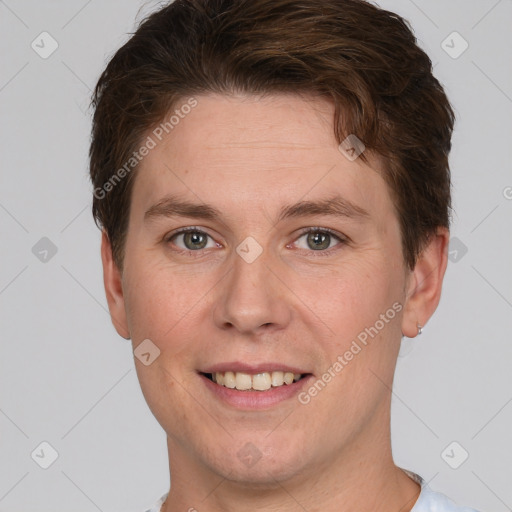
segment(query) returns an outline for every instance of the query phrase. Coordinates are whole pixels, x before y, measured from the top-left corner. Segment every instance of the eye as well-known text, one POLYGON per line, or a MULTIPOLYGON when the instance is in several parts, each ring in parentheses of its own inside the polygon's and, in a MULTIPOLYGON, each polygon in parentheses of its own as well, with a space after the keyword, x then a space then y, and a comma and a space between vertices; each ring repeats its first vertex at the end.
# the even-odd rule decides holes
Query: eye
POLYGON ((324 228, 309 228, 308 230, 304 231, 297 241, 305 238, 305 245, 298 247, 302 249, 310 249, 314 251, 324 251, 333 247, 331 244, 334 240, 338 240, 338 244, 345 242, 340 236, 336 235, 328 229, 324 228))
POLYGON ((194 251, 216 247, 217 245, 208 234, 194 227, 188 227, 182 229, 166 238, 166 242, 171 242, 171 241, 181 249, 185 250, 194 251), (212 240, 209 246, 208 241, 209 237, 212 240))
MULTIPOLYGON (((222 247, 218 243, 214 241, 210 235, 194 226, 190 226, 179 230, 166 237, 164 242, 173 244, 180 250, 184 252, 197 252, 208 248, 222 247)), ((347 243, 346 239, 327 228, 323 228, 313 227, 303 231, 301 235, 296 239, 295 243, 299 249, 310 250, 318 252, 326 252, 334 246, 347 243), (301 239, 305 241, 300 243, 301 239)))

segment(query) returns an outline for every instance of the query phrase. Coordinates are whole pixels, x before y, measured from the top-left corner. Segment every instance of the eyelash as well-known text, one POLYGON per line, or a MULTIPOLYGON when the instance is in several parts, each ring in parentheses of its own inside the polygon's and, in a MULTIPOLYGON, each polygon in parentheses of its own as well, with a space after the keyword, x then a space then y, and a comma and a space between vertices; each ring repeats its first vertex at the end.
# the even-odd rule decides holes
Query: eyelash
MULTIPOLYGON (((316 251, 313 250, 301 249, 311 253, 316 253, 315 257, 329 256, 333 250, 335 250, 338 245, 344 246, 349 242, 348 238, 341 235, 328 228, 318 227, 311 227, 302 230, 296 240, 309 233, 326 233, 338 240, 339 244, 329 249, 316 251)), ((169 244, 173 239, 181 234, 189 232, 197 232, 205 235, 213 239, 209 234, 197 227, 193 226, 182 228, 165 237, 164 241, 169 244)), ((201 257, 205 249, 192 250, 184 249, 172 249, 177 252, 192 257, 201 257)))

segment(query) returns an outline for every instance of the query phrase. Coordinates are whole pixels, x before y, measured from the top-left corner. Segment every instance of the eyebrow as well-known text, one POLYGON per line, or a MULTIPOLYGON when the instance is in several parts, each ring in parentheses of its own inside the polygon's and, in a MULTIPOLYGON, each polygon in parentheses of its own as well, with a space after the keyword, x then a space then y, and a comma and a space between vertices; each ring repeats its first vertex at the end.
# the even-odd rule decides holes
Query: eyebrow
MULTIPOLYGON (((372 217, 367 210, 338 195, 329 198, 312 201, 301 201, 295 204, 286 206, 281 209, 276 222, 291 218, 298 218, 316 215, 321 216, 343 217, 363 221, 368 220, 372 217)), ((169 194, 151 206, 144 214, 144 222, 150 222, 159 218, 178 217, 183 217, 214 221, 221 221, 222 213, 217 208, 205 203, 194 203, 169 194)))

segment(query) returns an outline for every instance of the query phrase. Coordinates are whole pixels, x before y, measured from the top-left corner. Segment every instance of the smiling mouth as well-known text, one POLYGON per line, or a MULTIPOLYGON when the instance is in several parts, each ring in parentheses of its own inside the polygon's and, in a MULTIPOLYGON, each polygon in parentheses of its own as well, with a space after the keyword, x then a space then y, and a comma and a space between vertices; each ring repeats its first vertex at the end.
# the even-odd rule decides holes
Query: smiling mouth
POLYGON ((242 372, 237 372, 225 371, 227 372, 201 373, 201 374, 216 384, 225 387, 242 391, 266 391, 270 389, 290 385, 311 374, 295 374, 291 372, 280 371, 264 372, 253 374, 242 372))

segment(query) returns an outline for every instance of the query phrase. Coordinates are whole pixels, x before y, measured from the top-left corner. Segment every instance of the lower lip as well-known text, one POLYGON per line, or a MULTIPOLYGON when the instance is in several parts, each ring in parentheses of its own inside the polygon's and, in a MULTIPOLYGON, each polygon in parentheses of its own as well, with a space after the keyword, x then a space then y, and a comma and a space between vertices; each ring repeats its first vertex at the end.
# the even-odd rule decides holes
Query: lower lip
POLYGON ((266 391, 242 391, 225 387, 215 383, 205 376, 199 373, 199 375, 208 389, 218 398, 224 402, 236 408, 250 410, 266 409, 284 401, 296 397, 314 375, 309 375, 291 384, 271 388, 266 391))

